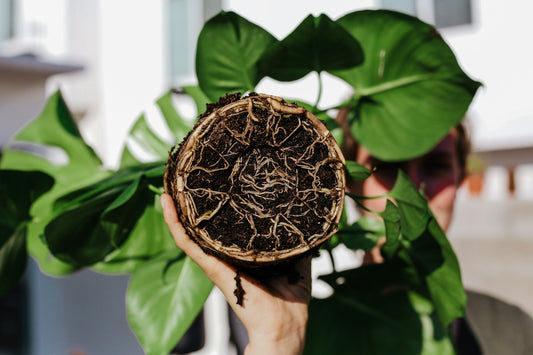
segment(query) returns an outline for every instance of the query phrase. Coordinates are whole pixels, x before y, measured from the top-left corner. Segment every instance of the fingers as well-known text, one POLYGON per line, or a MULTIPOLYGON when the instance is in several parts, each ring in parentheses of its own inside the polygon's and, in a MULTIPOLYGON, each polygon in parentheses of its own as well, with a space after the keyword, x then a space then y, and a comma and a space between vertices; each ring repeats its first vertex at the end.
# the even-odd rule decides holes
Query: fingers
MULTIPOLYGON (((213 256, 205 253, 196 242, 189 237, 179 220, 173 200, 168 194, 161 195, 161 201, 165 221, 174 238, 176 245, 201 267, 206 275, 224 294, 228 300, 232 299, 235 286, 235 279, 236 272, 235 268, 213 256)), ((267 293, 272 293, 280 296, 285 299, 300 300, 308 301, 310 296, 311 282, 311 256, 300 259, 296 264, 295 270, 299 276, 298 282, 294 285, 287 285, 287 275, 273 278, 268 283, 264 280, 260 282, 254 278, 244 274, 241 275, 242 285, 244 289, 248 290, 245 298, 250 297, 254 294, 251 290, 255 290, 256 296, 265 297, 267 293)))
POLYGON ((196 262, 208 277, 224 292, 229 292, 232 290, 224 290, 233 284, 226 280, 232 280, 235 275, 235 271, 228 265, 216 258, 205 253, 194 241, 190 239, 178 218, 173 199, 167 194, 161 195, 161 202, 163 210, 163 215, 166 223, 174 238, 176 245, 189 256, 192 260, 196 262))
POLYGON ((196 253, 195 248, 196 247, 200 248, 189 238, 179 220, 177 214, 172 198, 167 194, 163 194, 161 197, 161 202, 163 210, 163 215, 166 223, 173 236, 176 243, 178 247, 188 254, 189 254, 189 250, 194 254, 196 253))

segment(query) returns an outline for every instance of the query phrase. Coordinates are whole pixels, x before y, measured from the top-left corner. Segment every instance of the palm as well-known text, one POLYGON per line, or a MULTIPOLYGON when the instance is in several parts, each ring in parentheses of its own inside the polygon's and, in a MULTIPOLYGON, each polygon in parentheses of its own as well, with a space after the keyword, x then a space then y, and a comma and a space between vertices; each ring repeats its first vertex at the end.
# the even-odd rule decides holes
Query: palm
POLYGON ((238 273, 234 267, 210 255, 204 253, 200 247, 188 237, 178 219, 172 198, 165 193, 161 198, 165 220, 176 241, 177 246, 181 249, 198 264, 215 285, 221 290, 236 314, 248 330, 250 341, 273 343, 286 336, 290 337, 294 335, 297 341, 303 344, 303 340, 307 319, 307 311, 311 293, 310 257, 302 258, 295 263, 294 270, 297 276, 293 281, 286 275, 271 277, 254 278, 248 274, 240 274, 242 288, 245 292, 242 305, 237 304, 234 292, 236 285, 235 277, 238 273))

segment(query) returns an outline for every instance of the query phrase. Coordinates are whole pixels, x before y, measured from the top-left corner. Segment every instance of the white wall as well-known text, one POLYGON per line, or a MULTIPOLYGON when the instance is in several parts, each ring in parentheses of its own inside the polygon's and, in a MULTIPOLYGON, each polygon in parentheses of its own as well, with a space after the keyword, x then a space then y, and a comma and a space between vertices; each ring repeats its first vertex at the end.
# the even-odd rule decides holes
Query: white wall
POLYGON ((472 0, 474 20, 474 25, 441 30, 442 34, 452 47, 466 72, 476 79, 482 81, 484 85, 478 93, 470 111, 470 117, 474 131, 474 143, 478 148, 533 145, 533 103, 530 84, 533 80, 533 48, 530 37, 533 32, 533 24, 530 19, 533 8, 533 3, 519 0, 511 0, 503 2, 493 1, 472 0))
MULTIPOLYGON (((108 1, 78 0, 74 2, 65 2, 59 13, 63 14, 52 27, 63 27, 63 35, 56 38, 56 47, 63 47, 64 51, 53 54, 84 66, 84 72, 73 74, 56 76, 48 82, 48 93, 61 89, 71 110, 81 118, 80 127, 85 139, 96 151, 108 167, 116 167, 127 134, 134 120, 161 95, 166 88, 165 11, 164 6, 165 0, 146 0, 133 2, 125 0, 108 1)), ((51 26, 50 18, 46 16, 39 19, 46 28, 51 26)), ((65 0, 53 0, 57 2, 65 0)))
POLYGON ((106 1, 99 1, 101 20, 99 29, 100 53, 100 110, 99 115, 102 120, 102 134, 104 138, 106 163, 112 165, 118 161, 121 147, 132 122, 147 107, 163 92, 164 88, 163 28, 163 0, 129 1, 125 0, 117 1, 106 1))

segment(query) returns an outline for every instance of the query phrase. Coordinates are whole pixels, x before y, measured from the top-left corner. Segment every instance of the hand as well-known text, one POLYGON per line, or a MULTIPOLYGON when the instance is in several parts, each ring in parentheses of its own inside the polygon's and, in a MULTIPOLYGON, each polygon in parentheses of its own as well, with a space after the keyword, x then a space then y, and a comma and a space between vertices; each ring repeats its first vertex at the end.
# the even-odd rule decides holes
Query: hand
POLYGON ((303 351, 308 314, 308 306, 311 296, 311 257, 303 258, 296 263, 295 268, 301 278, 295 283, 290 283, 287 276, 283 275, 260 280, 240 272, 242 287, 245 292, 243 306, 237 305, 234 295, 236 268, 210 255, 204 253, 200 247, 188 237, 177 216, 176 210, 172 198, 167 194, 163 194, 161 200, 165 221, 171 232, 178 247, 200 266, 211 281, 220 289, 238 317, 247 329, 250 341, 246 349, 246 354, 299 354, 303 351))

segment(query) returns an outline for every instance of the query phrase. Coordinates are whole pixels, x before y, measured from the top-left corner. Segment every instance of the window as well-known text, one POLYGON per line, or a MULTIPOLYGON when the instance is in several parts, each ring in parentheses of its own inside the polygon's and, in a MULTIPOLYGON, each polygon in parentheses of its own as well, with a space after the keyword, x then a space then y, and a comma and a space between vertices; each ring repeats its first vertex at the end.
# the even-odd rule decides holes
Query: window
POLYGON ((195 29, 194 22, 199 22, 197 11, 198 10, 193 1, 185 0, 169 0, 168 5, 168 19, 169 63, 168 68, 171 79, 186 77, 193 73, 194 67, 194 36, 195 29))
POLYGON ((171 83, 176 83, 184 80, 189 81, 194 78, 196 42, 199 33, 205 21, 216 14, 221 10, 221 0, 168 0, 167 5, 167 16, 168 70, 168 75, 171 83))
POLYGON ((435 25, 440 28, 468 24, 472 23, 471 8, 470 0, 433 0, 435 20, 435 25))
POLYGON ((401 12, 415 16, 417 16, 417 0, 381 0, 381 7, 385 9, 393 10, 401 12))
POLYGON ((381 7, 406 13, 418 17, 424 21, 432 24, 439 28, 443 28, 448 27, 468 24, 472 23, 471 0, 381 0, 381 7))
POLYGON ((0 0, 0 41, 8 40, 14 37, 14 33, 15 23, 14 19, 15 7, 14 0, 0 0))

